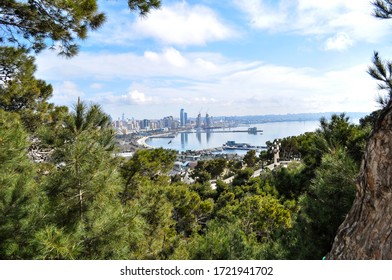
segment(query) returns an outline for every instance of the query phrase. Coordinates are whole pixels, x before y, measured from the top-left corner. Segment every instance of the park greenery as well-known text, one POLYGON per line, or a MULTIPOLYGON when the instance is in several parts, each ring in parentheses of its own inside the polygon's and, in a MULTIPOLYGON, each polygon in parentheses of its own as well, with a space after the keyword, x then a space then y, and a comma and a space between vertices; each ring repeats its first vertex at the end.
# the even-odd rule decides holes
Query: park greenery
MULTIPOLYGON (((0 4, 0 29, 3 34, 0 50, 0 259, 234 259, 321 259, 330 249, 338 227, 342 223, 354 200, 356 180, 367 141, 381 111, 376 111, 354 125, 345 114, 320 119, 320 129, 297 136, 280 139, 281 160, 299 159, 286 166, 271 170, 264 168, 273 162, 273 139, 267 143, 268 149, 260 153, 249 151, 242 161, 229 161, 222 159, 200 161, 192 173, 195 182, 190 185, 168 175, 175 161, 176 152, 162 149, 140 150, 129 160, 116 157, 115 134, 110 124, 110 119, 98 104, 87 104, 78 99, 73 109, 56 106, 48 101, 52 93, 52 86, 34 76, 36 68, 31 51, 41 51, 50 42, 56 45, 60 54, 71 56, 77 54, 76 38, 83 39, 88 31, 99 27, 104 20, 104 15, 97 10, 96 1, 11 1, 0 4), (47 156, 43 159, 32 157, 32 150, 44 151, 47 156), (48 20, 56 22, 53 29, 46 30, 48 20), (235 176, 230 184, 223 181, 229 176, 235 176), (254 170, 264 169, 259 176, 254 176, 254 170), (212 189, 211 180, 217 181, 212 189)), ((369 73, 378 80, 388 82, 390 67, 376 55, 369 73)), ((128 1, 130 8, 144 15, 152 8, 159 7, 160 1, 128 1)), ((380 99, 382 105, 386 99, 380 99)))

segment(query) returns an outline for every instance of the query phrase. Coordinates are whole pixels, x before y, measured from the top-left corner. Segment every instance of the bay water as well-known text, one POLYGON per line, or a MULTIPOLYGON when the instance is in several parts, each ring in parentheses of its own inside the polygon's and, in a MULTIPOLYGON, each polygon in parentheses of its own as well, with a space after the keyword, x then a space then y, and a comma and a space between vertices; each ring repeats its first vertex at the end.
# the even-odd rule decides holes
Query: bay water
POLYGON ((146 140, 147 144, 155 148, 162 147, 166 149, 171 149, 179 151, 211 149, 220 147, 228 141, 234 141, 238 143, 247 143, 254 146, 265 146, 267 141, 274 141, 272 140, 292 136, 296 136, 308 132, 314 131, 319 127, 320 121, 291 121, 289 122, 276 122, 257 124, 253 124, 249 126, 241 126, 232 128, 220 129, 225 133, 219 133, 219 131, 204 131, 188 133, 189 132, 181 132, 176 134, 175 138, 150 138, 146 140), (263 130, 263 132, 259 132, 256 134, 251 134, 247 132, 232 132, 235 130, 243 130, 247 131, 249 127, 257 127, 258 130, 263 130))

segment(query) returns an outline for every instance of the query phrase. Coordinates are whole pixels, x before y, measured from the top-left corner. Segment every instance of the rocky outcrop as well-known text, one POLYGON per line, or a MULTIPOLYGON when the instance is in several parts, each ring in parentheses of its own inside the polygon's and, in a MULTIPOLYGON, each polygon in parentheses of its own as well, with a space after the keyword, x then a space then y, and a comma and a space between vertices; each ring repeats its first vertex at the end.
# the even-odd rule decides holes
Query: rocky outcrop
POLYGON ((327 259, 392 259, 392 107, 390 103, 381 115, 369 140, 368 144, 362 164, 357 186, 357 194, 354 203, 345 220, 339 228, 330 253, 328 254, 327 259))

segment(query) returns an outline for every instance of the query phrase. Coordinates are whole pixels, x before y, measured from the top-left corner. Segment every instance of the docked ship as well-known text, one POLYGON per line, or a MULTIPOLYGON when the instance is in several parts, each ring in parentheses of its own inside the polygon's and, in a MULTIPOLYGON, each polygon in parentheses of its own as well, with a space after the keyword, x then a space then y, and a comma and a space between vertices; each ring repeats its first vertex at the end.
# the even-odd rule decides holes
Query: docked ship
POLYGON ((259 147, 250 145, 251 144, 245 143, 237 143, 234 141, 228 141, 221 147, 225 150, 255 150, 259 149, 259 147))

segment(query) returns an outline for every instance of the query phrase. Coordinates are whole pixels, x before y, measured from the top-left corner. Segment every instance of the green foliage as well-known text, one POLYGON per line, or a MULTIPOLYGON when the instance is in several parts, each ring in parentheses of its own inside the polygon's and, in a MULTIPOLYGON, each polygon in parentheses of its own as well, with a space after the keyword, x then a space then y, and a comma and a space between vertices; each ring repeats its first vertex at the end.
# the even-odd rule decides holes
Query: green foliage
POLYGON ((280 196, 281 196, 287 199, 298 199, 298 197, 306 191, 308 185, 307 182, 308 178, 303 173, 305 167, 301 165, 297 167, 297 166, 289 168, 283 168, 285 167, 275 169, 273 173, 274 179, 274 184, 280 196))
POLYGON ((374 5, 374 11, 373 15, 378 18, 385 19, 390 19, 392 16, 392 2, 388 0, 376 0, 371 3, 374 5))
POLYGON ((174 244, 176 236, 175 226, 175 222, 172 217, 173 209, 173 205, 169 200, 166 194, 167 185, 165 183, 155 184, 147 180, 141 182, 142 187, 136 198, 126 203, 129 204, 134 204, 135 208, 139 210, 141 216, 145 222, 144 233, 144 238, 137 245, 139 248, 136 255, 138 259, 167 259, 174 249, 174 244))
POLYGON ((0 109, 0 164, 1 162, 0 174, 0 259, 11 259, 28 258, 34 255, 29 249, 29 242, 34 234, 37 225, 35 222, 39 200, 37 198, 38 193, 37 186, 34 180, 34 167, 27 156, 27 135, 16 114, 11 114, 0 109))
POLYGON ((88 131, 84 131, 75 140, 64 145, 61 149, 63 155, 58 163, 59 168, 54 171, 47 179, 45 186, 49 200, 52 223, 68 234, 72 234, 74 241, 79 240, 78 245, 83 253, 78 258, 96 259, 117 258, 123 244, 113 239, 124 226, 122 222, 122 208, 118 196, 121 190, 121 181, 116 169, 115 159, 96 142, 94 135, 88 131))
POLYGON ((166 173, 172 169, 176 155, 176 151, 159 148, 158 149, 146 150, 140 150, 135 153, 133 157, 126 162, 122 164, 120 171, 124 182, 124 188, 121 195, 123 203, 134 196, 139 189, 139 183, 142 179, 157 180, 162 176, 166 176, 166 173))
POLYGON ((261 168, 263 168, 269 163, 273 160, 273 156, 272 152, 269 151, 271 150, 262 150, 259 155, 259 159, 258 159, 261 163, 261 168))
POLYGON ((35 235, 33 240, 32 245, 35 251, 34 259, 50 259, 54 260, 67 259, 76 259, 81 253, 81 249, 78 245, 78 241, 73 238, 71 234, 66 234, 63 230, 56 227, 52 225, 49 225, 44 228, 38 231, 35 235))
POLYGON ((217 214, 215 219, 208 222, 207 227, 203 230, 202 234, 195 234, 188 246, 189 255, 191 259, 249 259, 282 258, 282 250, 274 240, 280 231, 287 229, 291 226, 291 217, 290 212, 273 197, 256 195, 245 197, 241 202, 233 199, 234 195, 229 193, 223 193, 221 197, 226 197, 221 201, 232 202, 226 204, 217 214))
POLYGON ((355 181, 358 170, 357 166, 344 150, 339 149, 324 156, 320 167, 316 172, 316 177, 312 180, 312 184, 308 194, 304 195, 300 200, 300 206, 301 210, 298 222, 299 236, 304 237, 300 240, 301 252, 298 258, 313 259, 321 259, 331 248, 334 237, 339 226, 343 221, 350 208, 355 197, 355 181))
POLYGON ((240 228, 238 224, 225 223, 214 220, 209 223, 205 233, 202 235, 196 235, 188 246, 189 254, 189 259, 202 260, 218 260, 241 259, 251 259, 252 255, 253 245, 248 243, 247 237, 243 231, 240 228))
POLYGON ((198 161, 197 165, 193 171, 192 178, 196 179, 199 183, 204 183, 208 181, 212 178, 217 178, 223 173, 227 166, 227 161, 224 159, 215 159, 211 160, 202 161, 204 160, 202 160, 198 161))
POLYGON ((372 113, 364 117, 359 120, 360 126, 361 128, 366 129, 372 130, 375 126, 378 119, 381 113, 381 109, 379 110, 373 111, 372 113))
POLYGON ((214 203, 212 199, 202 200, 198 193, 190 190, 188 186, 184 185, 174 185, 168 189, 168 194, 167 194, 169 201, 172 201, 174 207, 173 212, 173 218, 176 222, 176 231, 181 234, 185 236, 189 236, 194 233, 197 232, 205 225, 211 214, 214 206, 214 203))
POLYGON ((47 47, 48 39, 53 47, 55 43, 59 43, 59 53, 66 56, 71 56, 77 53, 78 48, 75 42, 78 39, 82 39, 86 38, 88 29, 96 29, 101 26, 105 19, 103 14, 98 12, 98 7, 95 0, 73 1, 61 1, 49 0, 39 1, 35 0, 31 1, 20 1, 10 0, 2 3, 0 13, 1 24, 0 27, 5 35, 2 43, 10 43, 15 44, 19 47, 29 47, 38 52, 47 47))
POLYGON ((269 196, 252 195, 245 198, 239 205, 235 212, 237 217, 241 217, 241 221, 242 227, 246 235, 252 234, 256 237, 258 241, 264 241, 262 242, 270 241, 271 239, 278 229, 291 227, 291 213, 282 205, 279 202, 276 198, 269 196))
POLYGON ((379 95, 377 100, 383 108, 387 107, 390 103, 392 95, 392 62, 383 60, 380 58, 378 52, 374 52, 373 65, 368 68, 368 74, 380 83, 378 83, 378 88, 387 92, 387 95, 379 95))
POLYGON ((294 158, 300 158, 300 143, 301 139, 300 137, 290 136, 292 137, 288 137, 281 139, 280 144, 281 144, 280 149, 280 160, 290 160, 294 158))
POLYGON ((131 11, 139 11, 139 12, 141 16, 146 16, 149 12, 150 14, 151 9, 156 9, 160 7, 161 3, 161 1, 159 0, 128 0, 128 4, 131 11))
MULTIPOLYGON (((27 1, 7 0, 0 3, 0 29, 3 34, 0 41, 0 44, 13 44, 20 48, 29 48, 39 53, 48 46, 52 48, 56 48, 59 54, 68 57, 74 56, 78 51, 79 47, 77 43, 78 40, 87 38, 88 32, 99 28, 105 22, 105 15, 98 11, 98 5, 96 0, 68 1, 46 0, 33 0, 27 1)), ((160 7, 160 0, 127 0, 131 11, 137 11, 142 15, 149 13, 151 9, 160 7)))
POLYGON ((257 161, 256 152, 255 150, 249 150, 244 157, 243 160, 247 166, 248 167, 254 167, 257 161))
POLYGON ((10 47, 0 47, 0 108, 6 111, 13 112, 17 112, 20 116, 25 126, 29 131, 33 131, 43 122, 48 121, 48 111, 53 110, 53 104, 46 103, 52 94, 52 87, 41 80, 36 79, 34 76, 36 69, 34 62, 34 58, 28 55, 26 51, 22 49, 17 49, 10 47))
POLYGON ((362 159, 363 152, 365 148, 368 131, 362 129, 358 126, 349 122, 349 118, 343 113, 339 115, 332 115, 331 120, 327 121, 324 117, 320 121, 320 129, 317 130, 317 135, 315 141, 317 149, 322 152, 322 154, 341 148, 346 149, 349 156, 359 164, 362 159))
POLYGON ((233 186, 238 186, 245 185, 254 173, 253 169, 252 169, 248 167, 243 169, 242 169, 239 171, 238 171, 233 180, 233 186))

